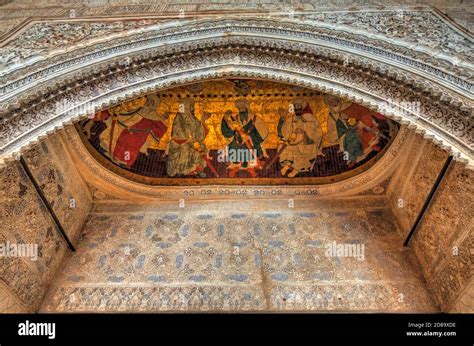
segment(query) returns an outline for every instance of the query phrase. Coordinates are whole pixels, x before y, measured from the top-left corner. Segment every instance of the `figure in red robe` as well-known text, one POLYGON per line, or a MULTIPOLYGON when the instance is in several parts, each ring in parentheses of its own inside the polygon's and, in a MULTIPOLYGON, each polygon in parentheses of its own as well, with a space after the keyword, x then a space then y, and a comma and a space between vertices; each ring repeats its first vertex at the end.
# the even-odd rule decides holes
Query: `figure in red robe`
POLYGON ((132 126, 123 130, 118 139, 112 156, 117 160, 125 163, 129 167, 133 166, 142 148, 147 140, 148 136, 152 136, 158 143, 167 130, 167 126, 161 121, 152 120, 143 118, 132 126))
POLYGON ((116 162, 128 167, 132 167, 141 152, 147 154, 147 145, 149 137, 158 142, 159 142, 168 129, 163 120, 157 120, 157 113, 156 109, 159 104, 159 98, 155 95, 147 95, 145 105, 128 113, 117 113, 112 115, 107 121, 108 129, 101 134, 101 145, 105 152, 116 162))

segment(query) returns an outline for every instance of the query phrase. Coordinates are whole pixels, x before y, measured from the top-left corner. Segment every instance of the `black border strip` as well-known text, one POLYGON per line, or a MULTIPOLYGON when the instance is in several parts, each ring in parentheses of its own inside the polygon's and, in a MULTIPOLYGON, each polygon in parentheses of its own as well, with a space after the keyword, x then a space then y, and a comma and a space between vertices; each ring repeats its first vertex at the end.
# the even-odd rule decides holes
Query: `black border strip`
POLYGON ((408 246, 410 241, 417 229, 421 220, 422 220, 427 209, 430 205, 432 201, 434 195, 438 189, 441 182, 445 176, 448 169, 453 159, 451 154, 446 160, 435 182, 418 215, 403 245, 404 247, 408 246))
POLYGON ((24 171, 33 185, 43 204, 45 206, 54 222, 58 231, 67 244, 68 248, 73 252, 75 252, 75 248, 66 233, 45 195, 41 188, 37 182, 28 166, 27 162, 24 160, 23 156, 19 156, 19 161, 24 171))

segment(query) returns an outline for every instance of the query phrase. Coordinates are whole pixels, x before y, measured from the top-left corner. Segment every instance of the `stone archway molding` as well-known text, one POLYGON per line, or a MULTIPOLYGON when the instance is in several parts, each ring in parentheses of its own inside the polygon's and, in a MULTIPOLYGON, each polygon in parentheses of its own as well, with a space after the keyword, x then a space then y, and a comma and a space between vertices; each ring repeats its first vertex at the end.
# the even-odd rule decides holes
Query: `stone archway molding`
POLYGON ((403 41, 359 31, 351 34, 346 27, 321 23, 314 19, 251 18, 188 20, 177 25, 174 20, 108 39, 83 43, 68 52, 44 58, 30 64, 25 60, 25 67, 4 70, 2 79, 7 81, 0 86, 0 110, 2 118, 0 125, 0 162, 3 162, 41 138, 58 129, 91 113, 130 98, 183 84, 218 78, 255 78, 289 83, 341 96, 364 105, 408 125, 450 151, 470 166, 474 166, 472 110, 472 68, 465 58, 469 52, 453 50, 431 55, 418 46, 402 46, 403 41), (457 64, 451 64, 446 57, 450 52, 457 64))

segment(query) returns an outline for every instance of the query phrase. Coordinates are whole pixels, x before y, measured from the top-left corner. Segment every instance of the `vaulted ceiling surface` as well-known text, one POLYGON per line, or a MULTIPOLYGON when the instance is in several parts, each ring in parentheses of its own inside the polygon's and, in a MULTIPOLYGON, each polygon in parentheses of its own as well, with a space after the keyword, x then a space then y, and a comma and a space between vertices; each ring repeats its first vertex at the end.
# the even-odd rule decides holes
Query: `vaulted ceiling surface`
POLYGON ((166 90, 127 101, 97 113, 92 117, 79 122, 77 128, 87 149, 100 163, 118 174, 135 181, 151 185, 264 184, 325 184, 344 180, 367 170, 384 154, 398 133, 399 125, 382 115, 357 104, 335 96, 296 86, 260 80, 233 79, 202 82, 166 90))

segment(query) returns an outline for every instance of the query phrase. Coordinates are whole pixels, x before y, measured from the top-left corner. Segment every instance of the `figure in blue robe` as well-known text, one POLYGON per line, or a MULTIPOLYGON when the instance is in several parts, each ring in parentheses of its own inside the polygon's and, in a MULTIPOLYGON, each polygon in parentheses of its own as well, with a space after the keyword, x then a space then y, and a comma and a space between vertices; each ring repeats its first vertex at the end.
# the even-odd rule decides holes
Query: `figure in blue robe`
POLYGON ((355 162, 359 156, 362 156, 364 152, 361 138, 360 137, 358 127, 358 121, 351 117, 346 123, 339 118, 336 123, 338 136, 340 139, 344 134, 345 136, 343 141, 344 149, 348 154, 349 163, 355 162))

